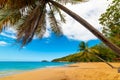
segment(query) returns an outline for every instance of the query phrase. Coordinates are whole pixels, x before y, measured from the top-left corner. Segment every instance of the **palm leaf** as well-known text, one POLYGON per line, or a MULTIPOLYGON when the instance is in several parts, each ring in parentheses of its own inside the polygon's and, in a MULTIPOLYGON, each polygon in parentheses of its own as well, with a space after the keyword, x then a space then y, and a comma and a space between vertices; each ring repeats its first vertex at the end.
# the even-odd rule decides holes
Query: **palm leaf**
POLYGON ((86 48, 86 44, 83 40, 82 42, 80 42, 79 46, 79 50, 82 51, 84 51, 86 48))
POLYGON ((89 0, 55 0, 63 4, 71 3, 72 4, 77 4, 81 2, 85 2, 89 0))
MULTIPOLYGON (((48 14, 49 17, 49 22, 50 22, 51 28, 54 33, 56 33, 56 35, 61 35, 62 33, 61 27, 59 26, 59 23, 57 21, 56 17, 55 16, 53 11, 52 8, 50 8, 50 10, 48 14)), ((51 6, 50 6, 51 7, 51 6)))
POLYGON ((44 10, 40 20, 39 23, 39 24, 36 30, 35 34, 38 38, 42 38, 46 31, 46 13, 45 15, 46 11, 47 10, 44 10))
POLYGON ((27 6, 35 4, 36 1, 39 1, 37 0, 0 0, 0 7, 6 9, 20 9, 27 6))
POLYGON ((3 8, 5 4, 6 4, 8 0, 0 0, 0 8, 3 8))
POLYGON ((26 20, 25 21, 18 29, 17 41, 19 41, 19 43, 22 39, 22 46, 26 45, 27 44, 31 41, 38 26, 38 25, 43 13, 43 8, 45 8, 45 4, 39 4, 39 5, 35 7, 35 8, 30 15, 28 15, 26 20))
MULTIPOLYGON (((61 21, 61 22, 65 23, 66 21, 63 14, 61 12, 59 8, 55 6, 52 6, 54 13, 55 11, 59 14, 61 21)), ((50 4, 49 3, 49 5, 50 5, 50 4)))
POLYGON ((3 27, 8 27, 6 26, 2 26, 4 25, 8 25, 6 24, 10 22, 12 25, 16 23, 21 17, 20 11, 18 10, 13 10, 15 11, 9 10, 0 10, 0 31, 2 31, 3 27))

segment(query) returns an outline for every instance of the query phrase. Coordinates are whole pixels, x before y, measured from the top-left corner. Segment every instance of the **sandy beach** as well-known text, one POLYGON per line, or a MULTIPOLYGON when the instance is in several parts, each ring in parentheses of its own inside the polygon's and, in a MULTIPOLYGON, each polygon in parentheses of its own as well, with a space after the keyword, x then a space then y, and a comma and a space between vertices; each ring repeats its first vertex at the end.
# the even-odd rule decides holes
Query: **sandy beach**
MULTIPOLYGON (((110 67, 104 63, 100 62, 98 63, 78 63, 63 67, 62 67, 46 68, 37 70, 29 71, 22 73, 9 76, 1 78, 0 79, 1 80, 120 80, 120 72, 119 74, 117 69, 111 69, 111 67, 110 67)), ((117 67, 120 67, 120 63, 110 63, 113 65, 117 67)))

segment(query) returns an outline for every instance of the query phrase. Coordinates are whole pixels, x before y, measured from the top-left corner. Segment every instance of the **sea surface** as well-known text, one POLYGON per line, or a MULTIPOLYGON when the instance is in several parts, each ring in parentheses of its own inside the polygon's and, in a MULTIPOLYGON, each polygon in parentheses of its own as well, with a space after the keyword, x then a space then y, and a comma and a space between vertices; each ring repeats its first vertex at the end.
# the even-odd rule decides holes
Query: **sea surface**
POLYGON ((26 71, 38 69, 43 68, 51 67, 64 66, 72 63, 64 62, 0 62, 0 77, 2 77, 14 74, 20 73, 26 71))

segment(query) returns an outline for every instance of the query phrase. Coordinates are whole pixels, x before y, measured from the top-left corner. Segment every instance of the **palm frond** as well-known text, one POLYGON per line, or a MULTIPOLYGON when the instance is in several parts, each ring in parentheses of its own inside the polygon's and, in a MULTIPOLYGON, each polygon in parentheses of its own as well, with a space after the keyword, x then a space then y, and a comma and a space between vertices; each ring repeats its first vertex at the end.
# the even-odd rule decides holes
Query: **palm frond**
POLYGON ((3 8, 5 4, 6 4, 8 0, 0 0, 0 8, 3 8))
POLYGON ((24 23, 20 25, 22 26, 18 27, 18 31, 17 40, 18 42, 22 41, 22 47, 30 42, 32 39, 39 24, 39 22, 42 16, 43 12, 43 8, 45 8, 45 2, 44 4, 40 4, 36 6, 34 10, 28 15, 24 23))
POLYGON ((85 2, 89 0, 55 0, 63 4, 71 3, 72 4, 77 4, 81 2, 85 2))
MULTIPOLYGON (((12 25, 13 25, 21 18, 21 14, 19 10, 13 10, 15 11, 11 10, 0 10, 0 30, 1 32, 5 24, 6 25, 7 25, 9 21, 11 24, 12 25)), ((5 25, 5 27, 6 27, 6 26, 5 25)))
POLYGON ((61 21, 61 22, 65 23, 66 21, 63 14, 61 12, 59 8, 55 6, 51 5, 50 4, 51 3, 47 3, 50 5, 48 6, 52 6, 53 10, 53 12, 57 12, 59 14, 61 21))
POLYGON ((79 46, 79 50, 82 51, 84 51, 86 48, 86 44, 83 40, 82 42, 80 42, 79 46))
POLYGON ((35 34, 38 38, 42 38, 46 31, 46 13, 45 15, 46 11, 46 8, 43 12, 43 13, 39 22, 39 24, 35 32, 35 34))
MULTIPOLYGON (((51 28, 54 33, 56 33, 56 35, 61 35, 62 34, 62 31, 60 26, 59 23, 58 23, 53 11, 52 8, 50 8, 50 10, 48 14, 49 17, 49 22, 50 22, 51 28)), ((51 6, 50 6, 51 7, 51 6)))
POLYGON ((20 9, 27 6, 35 4, 36 1, 39 1, 37 0, 0 0, 0 7, 6 9, 20 9))

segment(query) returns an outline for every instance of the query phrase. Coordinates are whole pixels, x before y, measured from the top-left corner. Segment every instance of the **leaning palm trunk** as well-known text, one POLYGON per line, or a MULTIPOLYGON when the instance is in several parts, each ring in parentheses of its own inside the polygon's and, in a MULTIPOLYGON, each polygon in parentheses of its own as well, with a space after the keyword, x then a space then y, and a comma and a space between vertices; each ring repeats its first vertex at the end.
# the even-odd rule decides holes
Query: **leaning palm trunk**
POLYGON ((108 65, 112 68, 117 68, 115 67, 108 62, 106 61, 97 55, 95 54, 93 55, 108 65))
POLYGON ((104 37, 102 33, 101 33, 90 24, 78 15, 65 7, 62 5, 52 0, 49 0, 49 2, 50 2, 55 6, 56 6, 68 14, 81 24, 85 27, 91 32, 105 44, 115 52, 116 52, 117 55, 120 56, 120 48, 114 44, 104 37))
POLYGON ((118 73, 120 73, 120 67, 116 67, 112 65, 108 62, 103 59, 97 55, 96 54, 92 54, 102 61, 108 65, 113 69, 118 69, 118 73))

